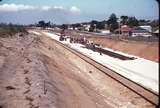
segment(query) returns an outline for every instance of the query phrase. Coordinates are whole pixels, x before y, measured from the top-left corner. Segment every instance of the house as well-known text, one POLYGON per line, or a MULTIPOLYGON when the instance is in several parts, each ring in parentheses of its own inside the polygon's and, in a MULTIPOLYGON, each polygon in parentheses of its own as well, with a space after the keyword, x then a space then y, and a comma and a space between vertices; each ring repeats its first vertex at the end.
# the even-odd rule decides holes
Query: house
POLYGON ((138 26, 149 31, 150 32, 152 32, 152 27, 149 25, 145 25, 141 26, 138 26))
POLYGON ((97 29, 97 32, 100 33, 105 34, 109 34, 110 32, 110 30, 103 29, 101 30, 97 29))
POLYGON ((73 30, 73 27, 68 27, 69 30, 73 30))
POLYGON ((153 35, 159 37, 159 29, 157 29, 157 30, 153 32, 153 35))
POLYGON ((152 36, 150 32, 150 31, 140 27, 136 27, 131 30, 132 36, 132 37, 141 36, 148 37, 152 36))
POLYGON ((121 28, 116 29, 114 32, 118 34, 121 34, 123 36, 129 36, 130 34, 131 29, 126 25, 122 25, 124 26, 121 26, 121 28))
POLYGON ((86 25, 85 26, 85 30, 88 31, 89 31, 90 25, 90 24, 86 25))
POLYGON ((91 24, 83 24, 85 25, 81 25, 83 26, 83 30, 85 31, 89 31, 90 25, 91 24))

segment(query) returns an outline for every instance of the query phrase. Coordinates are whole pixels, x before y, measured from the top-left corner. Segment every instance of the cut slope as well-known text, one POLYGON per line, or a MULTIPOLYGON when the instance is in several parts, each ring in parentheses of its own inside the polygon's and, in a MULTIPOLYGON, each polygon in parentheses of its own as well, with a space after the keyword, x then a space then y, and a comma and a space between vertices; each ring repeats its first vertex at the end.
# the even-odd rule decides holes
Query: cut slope
POLYGON ((111 49, 120 51, 126 53, 141 57, 146 59, 158 62, 159 58, 158 51, 159 51, 158 47, 158 43, 156 42, 140 42, 120 40, 111 39, 103 37, 87 37, 87 39, 94 42, 95 43, 100 44, 104 47, 111 48, 111 49))

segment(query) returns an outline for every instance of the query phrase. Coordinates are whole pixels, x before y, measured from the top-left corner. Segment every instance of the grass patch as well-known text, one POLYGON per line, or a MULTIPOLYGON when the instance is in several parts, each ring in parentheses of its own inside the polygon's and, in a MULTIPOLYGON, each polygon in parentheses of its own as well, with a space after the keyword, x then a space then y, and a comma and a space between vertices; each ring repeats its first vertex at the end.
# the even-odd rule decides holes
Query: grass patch
POLYGON ((25 35, 23 34, 28 34, 28 33, 25 28, 25 27, 18 25, 10 25, 12 24, 8 25, 1 25, 0 23, 0 37, 5 38, 15 36, 15 34, 19 33, 21 35, 18 35, 23 37, 25 35))

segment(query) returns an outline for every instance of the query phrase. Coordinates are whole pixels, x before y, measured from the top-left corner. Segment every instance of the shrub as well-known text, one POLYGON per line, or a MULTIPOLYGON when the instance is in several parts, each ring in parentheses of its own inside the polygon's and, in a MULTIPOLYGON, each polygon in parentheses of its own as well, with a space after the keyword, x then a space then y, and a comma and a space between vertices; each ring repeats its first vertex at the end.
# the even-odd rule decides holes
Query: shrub
POLYGON ((27 34, 27 32, 25 28, 25 27, 17 25, 13 25, 9 24, 10 25, 0 25, 0 37, 4 37, 3 38, 7 37, 11 37, 18 33, 25 34, 27 34))

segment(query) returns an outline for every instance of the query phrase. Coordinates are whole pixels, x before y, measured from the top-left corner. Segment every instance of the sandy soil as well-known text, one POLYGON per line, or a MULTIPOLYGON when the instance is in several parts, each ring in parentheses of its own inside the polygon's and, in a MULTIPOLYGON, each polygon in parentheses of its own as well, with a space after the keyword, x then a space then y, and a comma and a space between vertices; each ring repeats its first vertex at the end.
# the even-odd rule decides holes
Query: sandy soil
MULTIPOLYGON (((143 42, 125 40, 113 39, 106 38, 104 37, 100 37, 95 35, 91 35, 91 34, 87 37, 87 40, 89 40, 95 43, 100 44, 104 47, 110 48, 115 50, 123 52, 129 54, 141 57, 152 61, 159 62, 159 43, 157 42, 147 42, 141 41, 143 42)), ((79 33, 75 31, 66 31, 66 34, 69 35, 76 37, 81 37, 82 35, 82 37, 86 35, 89 35, 84 33, 79 33)), ((59 32, 60 34, 60 31, 58 30, 54 30, 54 32, 59 32)))
POLYGON ((78 63, 76 57, 71 58, 71 56, 69 53, 65 53, 64 49, 60 49, 52 40, 46 37, 39 37, 32 34, 27 35, 29 36, 22 37, 0 38, 0 108, 143 108, 152 108, 153 106, 145 101, 141 98, 133 93, 122 86, 118 86, 116 82, 109 78, 105 75, 97 72, 88 66, 83 64, 83 62, 78 63), (87 71, 90 69, 92 71, 87 71))
MULTIPOLYGON (((34 36, 30 36, 25 38, 15 38, 5 39, 7 38, 0 39, 0 45, 1 43, 0 50, 0 107, 3 108, 100 108, 92 99, 92 97, 88 96, 83 89, 79 84, 77 80, 81 80, 72 72, 79 70, 79 69, 75 67, 65 58, 61 55, 58 51, 54 53, 49 51, 54 49, 40 42, 39 38, 34 36)), ((105 103, 104 106, 110 108, 110 106, 105 103)))
POLYGON ((101 37, 101 38, 92 37, 87 39, 89 40, 102 45, 104 47, 110 48, 115 50, 119 51, 133 55, 141 57, 149 60, 158 62, 159 58, 158 52, 159 50, 158 46, 158 42, 139 42, 131 41, 127 41, 123 40, 125 41, 119 40, 109 39, 101 37))

